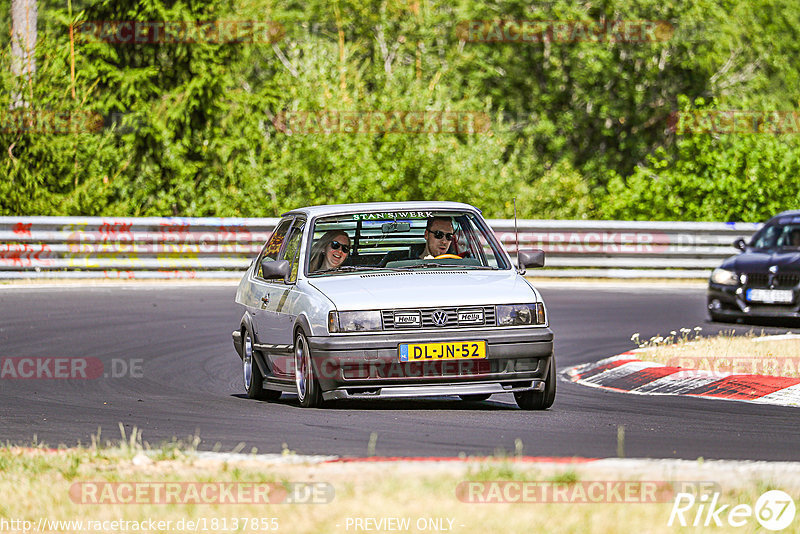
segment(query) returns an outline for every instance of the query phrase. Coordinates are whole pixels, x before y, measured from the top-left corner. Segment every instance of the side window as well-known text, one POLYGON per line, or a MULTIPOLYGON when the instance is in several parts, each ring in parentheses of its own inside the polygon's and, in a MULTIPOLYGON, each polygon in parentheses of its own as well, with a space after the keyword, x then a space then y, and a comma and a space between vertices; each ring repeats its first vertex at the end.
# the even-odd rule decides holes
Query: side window
POLYGON ((269 240, 267 242, 257 260, 258 262, 258 277, 263 278, 263 274, 261 270, 261 263, 264 259, 273 260, 277 260, 282 245, 284 241, 292 219, 285 219, 280 221, 269 240))
POLYGON ((284 259, 290 262, 291 268, 291 274, 289 278, 289 282, 295 282, 297 278, 298 268, 299 263, 300 249, 305 221, 298 218, 293 224, 288 237, 284 248, 279 259, 284 259))
POLYGON ((469 234, 470 248, 475 257, 482 258, 482 264, 499 269, 503 269, 507 268, 504 261, 488 238, 487 232, 481 231, 479 222, 470 216, 468 220, 463 226, 469 230, 469 234))
POLYGON ((777 225, 773 225, 765 228, 758 238, 752 245, 755 248, 767 248, 776 246, 781 233, 782 227, 777 225))
POLYGON ((778 246, 789 247, 798 247, 798 239, 800 239, 800 226, 794 225, 787 225, 782 228, 783 230, 778 242, 778 246))

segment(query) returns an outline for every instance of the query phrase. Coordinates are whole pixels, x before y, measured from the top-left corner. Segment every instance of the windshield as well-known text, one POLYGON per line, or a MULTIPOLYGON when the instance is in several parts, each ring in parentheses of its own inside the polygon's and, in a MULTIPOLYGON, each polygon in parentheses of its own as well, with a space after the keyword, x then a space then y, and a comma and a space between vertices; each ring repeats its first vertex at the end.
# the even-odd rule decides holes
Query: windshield
POLYGON ((800 248, 800 217, 787 217, 779 220, 775 223, 766 226, 754 236, 751 245, 752 247, 761 249, 772 248, 791 248, 796 249, 800 248))
POLYGON ((306 275, 323 276, 358 271, 432 269, 505 269, 510 268, 494 236, 482 220, 473 213, 448 211, 408 211, 402 212, 356 213, 316 219, 311 234, 312 241, 308 253, 306 275))

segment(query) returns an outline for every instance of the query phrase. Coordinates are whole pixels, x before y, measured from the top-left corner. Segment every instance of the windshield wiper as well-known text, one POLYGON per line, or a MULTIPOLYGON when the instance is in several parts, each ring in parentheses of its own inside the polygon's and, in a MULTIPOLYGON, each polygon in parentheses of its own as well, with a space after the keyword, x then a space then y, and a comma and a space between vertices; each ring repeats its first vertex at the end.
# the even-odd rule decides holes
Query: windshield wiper
POLYGON ((461 269, 490 270, 494 270, 494 267, 478 265, 465 265, 446 263, 431 262, 427 263, 415 264, 401 267, 397 269, 415 269, 436 268, 440 268, 444 267, 448 268, 461 269))
POLYGON ((431 268, 448 267, 452 267, 453 265, 444 264, 438 263, 421 263, 419 264, 406 265, 399 268, 404 269, 414 269, 431 268))
POLYGON ((314 271, 312 274, 316 275, 317 274, 329 273, 344 272, 365 271, 382 270, 402 270, 394 267, 366 266, 342 266, 338 268, 318 271, 314 271))
POLYGON ((463 268, 463 266, 454 264, 449 264, 433 262, 429 262, 427 263, 423 263, 404 266, 402 267, 403 269, 432 268, 439 268, 443 267, 456 268, 463 268))
POLYGON ((314 275, 315 274, 334 272, 349 272, 363 270, 373 270, 375 267, 361 266, 341 266, 337 268, 318 271, 315 271, 314 275))

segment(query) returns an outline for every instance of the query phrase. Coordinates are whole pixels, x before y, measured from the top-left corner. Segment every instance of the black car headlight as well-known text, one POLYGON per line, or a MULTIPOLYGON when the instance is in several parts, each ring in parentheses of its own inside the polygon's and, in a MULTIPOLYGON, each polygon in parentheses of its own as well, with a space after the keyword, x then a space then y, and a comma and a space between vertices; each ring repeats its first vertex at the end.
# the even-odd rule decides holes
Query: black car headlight
POLYGON ((531 304, 500 305, 496 306, 496 320, 498 326, 512 326, 531 325, 546 324, 545 310, 543 303, 535 303, 531 304))
POLYGON ((329 332, 333 333, 340 332, 351 332, 378 331, 382 330, 382 324, 381 313, 378 311, 347 311, 343 312, 329 311, 328 324, 329 332))
POLYGON ((722 285, 739 285, 739 279, 736 273, 732 271, 720 268, 717 268, 713 270, 711 277, 711 282, 722 285))

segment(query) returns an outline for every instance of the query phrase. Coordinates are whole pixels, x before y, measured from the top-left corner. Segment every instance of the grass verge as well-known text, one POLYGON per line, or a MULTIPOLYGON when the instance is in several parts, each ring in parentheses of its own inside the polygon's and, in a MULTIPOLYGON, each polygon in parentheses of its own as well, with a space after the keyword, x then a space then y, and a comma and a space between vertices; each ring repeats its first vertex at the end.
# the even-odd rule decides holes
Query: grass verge
MULTIPOLYGON (((236 461, 204 458, 180 442, 153 451, 134 437, 119 444, 57 450, 6 446, 0 449, 0 519, 28 521, 42 532, 284 532, 296 533, 381 532, 529 533, 536 530, 557 533, 680 532, 677 515, 669 526, 675 495, 659 493, 658 502, 642 501, 640 493, 629 493, 626 488, 639 487, 643 481, 696 487, 700 480, 710 484, 720 505, 728 504, 727 510, 738 504, 754 507, 765 490, 782 489, 800 504, 800 468, 744 471, 728 466, 715 470, 704 461, 662 465, 657 461, 649 468, 604 463, 532 464, 506 457, 460 462, 341 462, 306 464, 259 461, 257 457, 236 461), (242 502, 232 504, 202 489, 232 483, 244 488, 269 486, 269 502, 258 502, 256 491, 245 492, 242 502), (172 502, 157 504, 153 488, 174 484, 178 489, 172 502), (624 483, 622 490, 608 492, 611 483, 624 483), (558 496, 558 502, 547 502, 546 495, 558 496), (185 491, 192 485, 198 492, 185 491)), ((725 512, 721 516, 723 529, 711 523, 706 529, 704 512, 698 527, 692 525, 699 509, 696 505, 682 514, 691 532, 730 531, 725 512)), ((754 515, 737 532, 763 531, 754 515)))
POLYGON ((699 330, 680 329, 682 331, 672 331, 669 336, 657 336, 645 341, 640 340, 638 334, 632 335, 632 340, 639 345, 639 357, 644 360, 687 369, 693 369, 740 374, 748 374, 800 378, 800 335, 790 333, 779 336, 769 336, 751 331, 744 335, 736 335, 731 331, 708 337, 699 335, 699 330))

